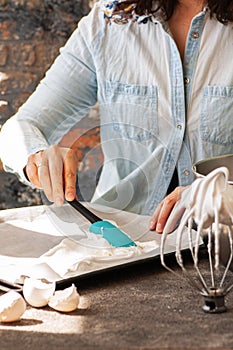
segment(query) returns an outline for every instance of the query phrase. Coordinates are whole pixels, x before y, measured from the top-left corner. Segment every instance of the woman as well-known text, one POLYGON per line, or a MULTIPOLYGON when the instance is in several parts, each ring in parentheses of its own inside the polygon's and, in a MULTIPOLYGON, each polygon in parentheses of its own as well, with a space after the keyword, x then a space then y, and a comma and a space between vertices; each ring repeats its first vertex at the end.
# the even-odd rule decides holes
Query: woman
POLYGON ((152 214, 150 229, 162 232, 166 221, 183 188, 193 182, 192 164, 204 158, 233 152, 233 69, 232 65, 233 49, 233 25, 233 1, 202 1, 198 0, 162 1, 140 1, 99 1, 88 16, 83 19, 36 90, 15 116, 6 123, 2 130, 0 141, 0 154, 6 170, 17 172, 22 180, 26 181, 25 174, 32 185, 43 189, 48 198, 60 206, 65 200, 72 200, 76 195, 76 165, 73 151, 56 146, 63 135, 79 120, 87 114, 89 109, 98 101, 101 115, 101 138, 104 157, 104 164, 98 185, 93 198, 94 202, 143 214, 152 214))

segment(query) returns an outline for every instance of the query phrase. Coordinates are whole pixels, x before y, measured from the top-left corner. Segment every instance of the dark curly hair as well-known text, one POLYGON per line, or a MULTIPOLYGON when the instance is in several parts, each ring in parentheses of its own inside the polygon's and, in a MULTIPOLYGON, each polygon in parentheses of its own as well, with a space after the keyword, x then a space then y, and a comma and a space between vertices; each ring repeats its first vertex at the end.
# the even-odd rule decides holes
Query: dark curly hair
MULTIPOLYGON (((157 12, 158 10, 162 10, 165 20, 169 20, 171 17, 177 4, 179 4, 179 0, 160 0, 156 1, 157 6, 158 7, 154 8, 154 0, 128 0, 117 4, 117 9, 122 10, 131 4, 136 2, 136 12, 138 15, 149 14, 147 13, 157 12)), ((226 24, 229 22, 233 22, 233 0, 208 0, 208 6, 210 10, 211 17, 215 16, 219 22, 226 24)))

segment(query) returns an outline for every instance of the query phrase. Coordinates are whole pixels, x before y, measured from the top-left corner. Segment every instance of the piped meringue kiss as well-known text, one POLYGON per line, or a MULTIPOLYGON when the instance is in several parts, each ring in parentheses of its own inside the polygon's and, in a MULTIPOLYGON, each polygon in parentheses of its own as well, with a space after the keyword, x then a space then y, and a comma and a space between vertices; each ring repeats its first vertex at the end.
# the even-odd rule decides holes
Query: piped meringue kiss
POLYGON ((19 293, 14 291, 10 291, 0 297, 0 322, 11 322, 18 321, 26 310, 26 304, 23 298, 19 293))
POLYGON ((56 291, 53 296, 49 299, 48 305, 55 310, 63 312, 69 312, 73 311, 77 309, 79 304, 80 296, 74 284, 73 283, 70 287, 63 290, 56 291))

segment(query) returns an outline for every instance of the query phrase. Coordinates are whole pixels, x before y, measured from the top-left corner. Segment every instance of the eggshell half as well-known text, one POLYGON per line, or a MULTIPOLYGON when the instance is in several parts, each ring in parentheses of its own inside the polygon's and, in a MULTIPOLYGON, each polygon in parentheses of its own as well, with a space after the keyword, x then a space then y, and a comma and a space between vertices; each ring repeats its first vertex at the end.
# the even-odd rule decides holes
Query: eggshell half
POLYGON ((53 294, 55 290, 55 282, 50 282, 45 280, 29 278, 26 278, 24 282, 23 290, 23 294, 25 299, 27 303, 34 307, 42 307, 47 305, 49 299, 53 294))
POLYGON ((19 293, 14 291, 10 291, 0 297, 0 322, 11 322, 18 321, 26 310, 26 304, 23 298, 19 293))
POLYGON ((65 312, 69 312, 73 311, 77 309, 79 304, 80 296, 74 284, 72 284, 72 286, 63 290, 57 291, 54 294, 50 299, 48 305, 52 308, 58 311, 65 312))

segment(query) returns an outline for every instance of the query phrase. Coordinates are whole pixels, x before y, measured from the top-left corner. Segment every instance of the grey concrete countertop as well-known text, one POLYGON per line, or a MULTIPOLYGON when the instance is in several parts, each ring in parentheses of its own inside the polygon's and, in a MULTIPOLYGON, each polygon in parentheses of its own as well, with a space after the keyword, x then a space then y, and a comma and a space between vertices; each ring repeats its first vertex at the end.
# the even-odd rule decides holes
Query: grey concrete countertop
MULTIPOLYGON (((41 349, 80 349, 84 350, 99 349, 143 350, 158 349, 233 349, 233 292, 228 295, 226 299, 228 311, 220 314, 207 314, 202 311, 203 299, 188 283, 181 278, 176 277, 161 266, 158 258, 123 268, 100 273, 75 282, 82 297, 81 307, 72 313, 64 314, 52 310, 48 307, 38 309, 28 307, 21 320, 15 323, 0 325, 0 349, 41 349)), ((204 253, 200 263, 204 273, 208 273, 208 262, 204 253)), ((171 256, 172 265, 176 266, 174 260, 171 256)), ((191 264, 188 260, 187 264, 191 264)))

